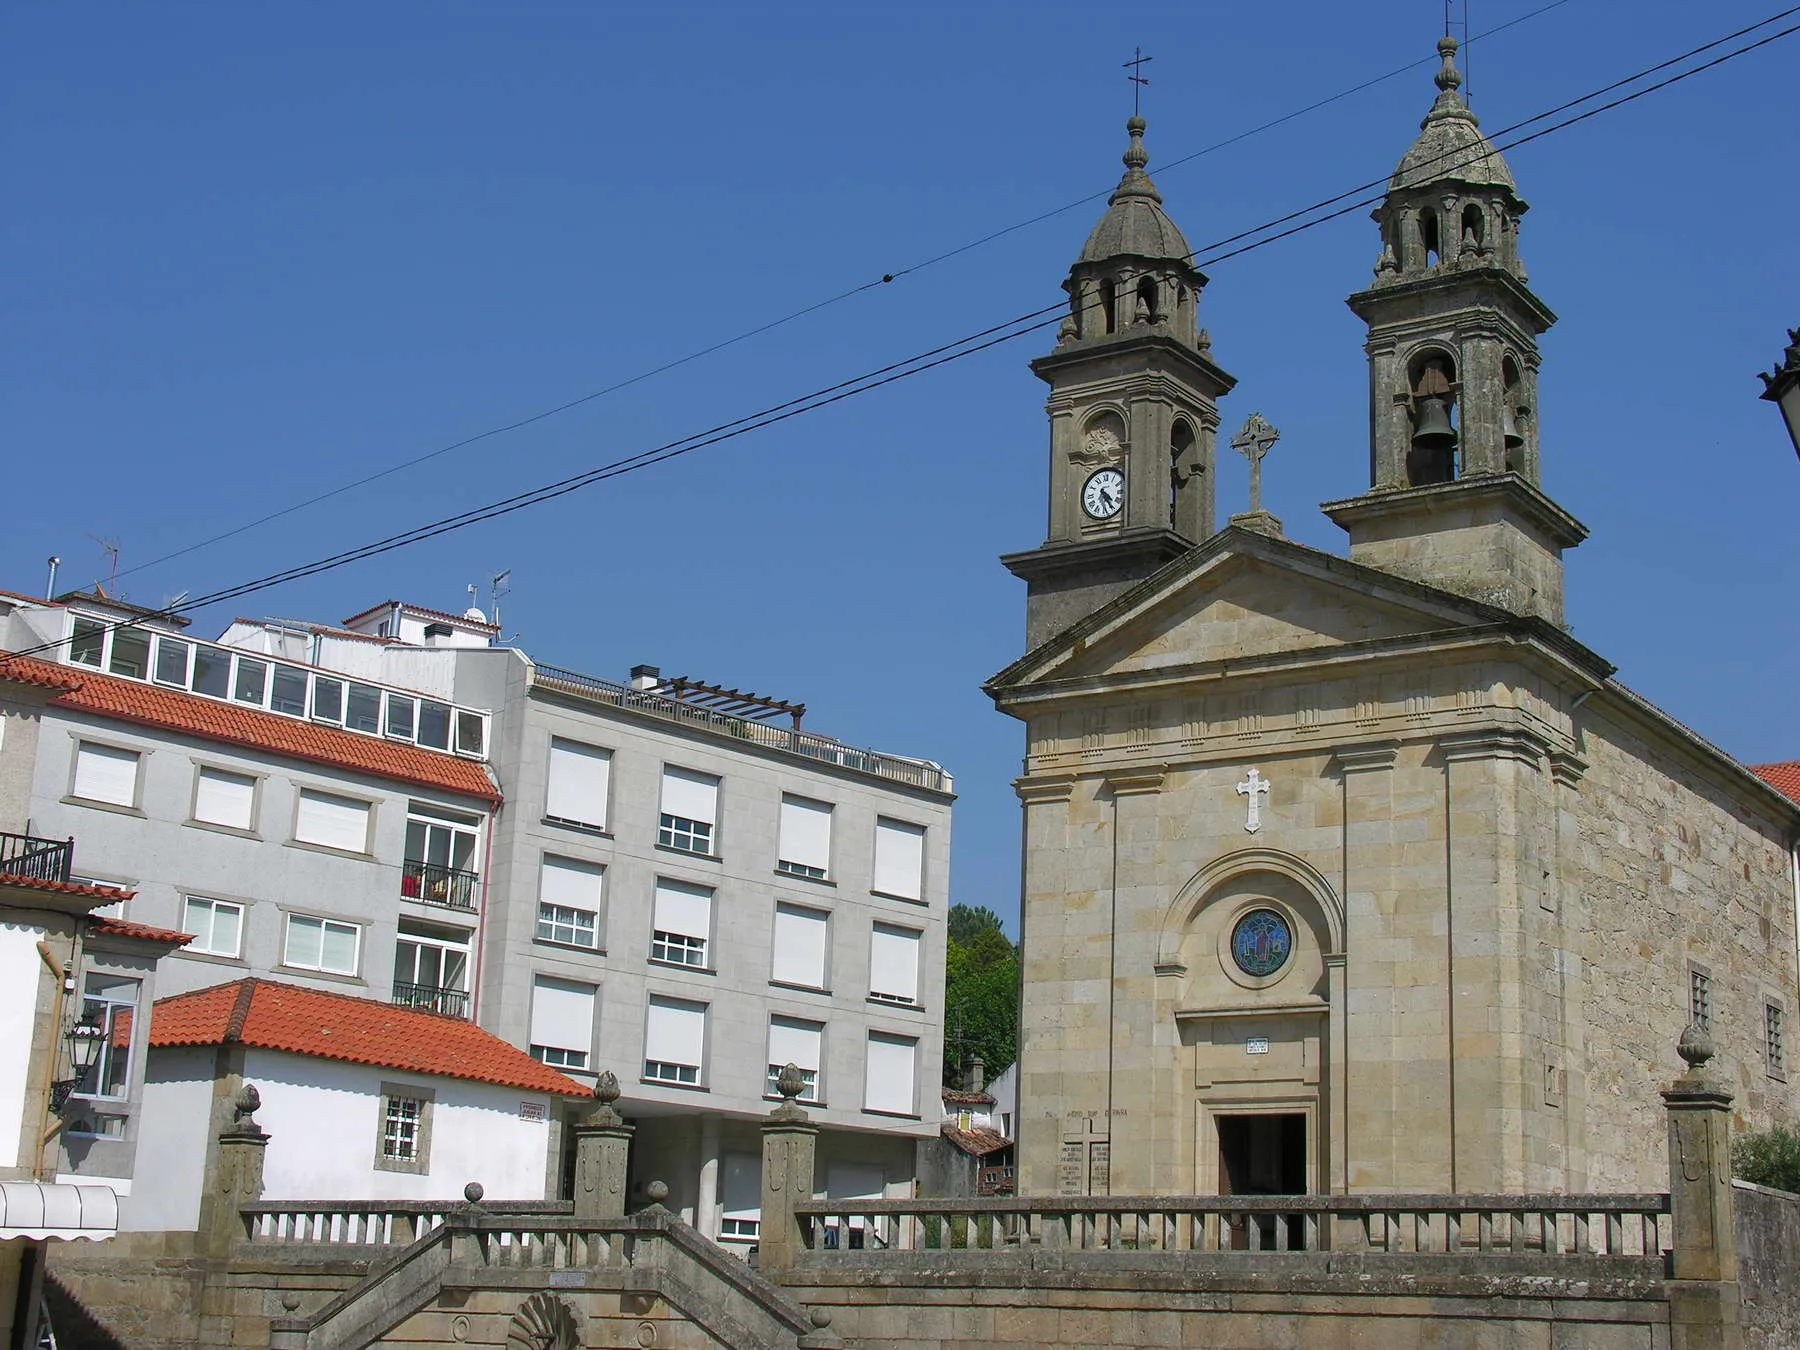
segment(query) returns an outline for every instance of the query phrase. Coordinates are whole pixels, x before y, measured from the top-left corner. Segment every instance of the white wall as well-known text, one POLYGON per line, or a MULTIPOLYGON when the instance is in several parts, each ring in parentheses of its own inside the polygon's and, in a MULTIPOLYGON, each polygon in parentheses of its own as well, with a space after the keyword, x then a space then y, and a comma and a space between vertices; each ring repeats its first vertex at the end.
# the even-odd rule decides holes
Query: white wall
POLYGON ((0 1167, 10 1168, 22 1165, 19 1156, 25 1105, 30 1079, 32 1045, 42 967, 36 944, 43 938, 44 928, 13 922, 0 923, 0 1027, 6 1030, 0 1037, 0 1167))
POLYGON ((148 1058, 139 1121, 135 1173, 129 1195, 120 1195, 120 1231, 192 1230, 197 1225, 213 1089, 214 1050, 211 1046, 153 1050, 148 1058))

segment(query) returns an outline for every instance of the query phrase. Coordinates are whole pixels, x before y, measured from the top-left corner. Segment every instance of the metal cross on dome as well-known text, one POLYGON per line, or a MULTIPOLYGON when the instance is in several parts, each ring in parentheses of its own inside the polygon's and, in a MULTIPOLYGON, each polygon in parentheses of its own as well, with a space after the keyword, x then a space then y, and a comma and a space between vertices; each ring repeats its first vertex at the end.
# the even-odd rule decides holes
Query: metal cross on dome
POLYGON ((1260 465, 1263 458, 1280 438, 1280 433, 1258 413, 1253 412, 1230 442, 1233 448, 1245 456, 1250 466, 1250 513, 1261 512, 1260 491, 1260 465))
POLYGON ((1134 101, 1133 116, 1139 116, 1141 112, 1140 103, 1141 90, 1149 84, 1149 80, 1142 75, 1142 67, 1155 58, 1142 55, 1141 47, 1134 47, 1134 59, 1122 64, 1129 71, 1128 80, 1133 84, 1134 101))
POLYGON ((1256 833, 1260 827, 1260 810, 1259 795, 1266 796, 1271 792, 1270 782, 1261 778, 1257 768, 1249 768, 1246 781, 1236 784, 1236 793, 1247 797, 1247 815, 1245 828, 1248 833, 1256 833))

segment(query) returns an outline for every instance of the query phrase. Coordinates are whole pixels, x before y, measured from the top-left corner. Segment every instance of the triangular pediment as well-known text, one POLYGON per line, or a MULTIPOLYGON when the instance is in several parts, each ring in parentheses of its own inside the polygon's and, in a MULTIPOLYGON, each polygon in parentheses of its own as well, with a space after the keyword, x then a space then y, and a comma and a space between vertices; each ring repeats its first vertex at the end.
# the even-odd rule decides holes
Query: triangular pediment
POLYGON ((1513 617, 1489 607, 1359 565, 1316 549, 1229 529, 1166 567, 996 676, 988 687, 993 691, 1051 680, 1073 680, 1263 660, 1288 654, 1405 640, 1506 622, 1513 617))

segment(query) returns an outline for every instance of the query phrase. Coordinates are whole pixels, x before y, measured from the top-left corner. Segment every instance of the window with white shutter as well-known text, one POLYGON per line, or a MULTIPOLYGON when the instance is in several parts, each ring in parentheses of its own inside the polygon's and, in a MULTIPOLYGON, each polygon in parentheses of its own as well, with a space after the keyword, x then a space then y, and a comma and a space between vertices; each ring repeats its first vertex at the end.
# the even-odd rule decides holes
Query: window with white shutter
POLYGON ((357 974, 361 929, 357 924, 298 914, 288 914, 282 962, 291 967, 347 975, 357 974))
POLYGON ((647 1007, 644 1080, 651 1082, 687 1086, 699 1086, 703 1070, 707 1004, 652 996, 647 1007))
POLYGON ((721 1206, 720 1240, 754 1240, 759 1236, 760 1212, 761 1158, 752 1154, 726 1154, 721 1160, 720 1202, 721 1206))
POLYGON ((368 802, 305 789, 299 792, 294 835, 295 841, 357 853, 367 853, 371 808, 368 802))
POLYGON ((136 806, 138 773, 141 757, 138 752, 84 742, 77 745, 71 795, 84 800, 128 807, 136 806))
POLYGON ((194 937, 184 950, 188 952, 235 958, 240 956, 244 907, 239 903, 187 895, 184 903, 183 930, 194 937))
POLYGON ((596 989, 593 985, 539 975, 533 981, 529 1041, 532 1056, 549 1065, 567 1069, 586 1070, 589 1066, 593 1038, 596 989))
POLYGON ((713 891, 707 888, 658 877, 655 887, 651 960, 702 969, 707 966, 707 951, 711 927, 713 891))
POLYGON ((799 1100, 811 1102, 820 1101, 819 1078, 822 1061, 822 1041, 825 1024, 782 1016, 774 1016, 770 1018, 768 1044, 768 1071, 766 1095, 772 1098, 780 1096, 777 1080, 782 1068, 791 1063, 799 1070, 805 1085, 799 1100))
POLYGON ((872 1112, 910 1116, 916 1114, 914 1081, 917 1039, 871 1031, 867 1046, 865 1092, 865 1109, 872 1112))
POLYGON ((611 751, 554 737, 551 742, 545 812, 546 820, 604 830, 607 822, 611 751))
POLYGON ((254 827, 256 778, 202 766, 197 774, 193 812, 195 821, 248 831, 254 827))
POLYGON ((784 794, 781 800, 777 871, 819 881, 829 875, 832 809, 830 804, 784 794))
POLYGON ((922 935, 917 931, 877 922, 872 928, 870 952, 870 998, 878 1001, 908 1005, 917 1004, 920 940, 922 935))
POLYGON ((538 940, 593 949, 600 945, 600 918, 603 894, 604 870, 600 865, 547 855, 541 860, 539 905, 536 935, 538 940))
POLYGON ((773 940, 772 978, 775 982, 817 989, 827 989, 827 960, 829 916, 825 911, 778 903, 776 907, 773 940))
POLYGON ((879 817, 876 824, 872 890, 885 895, 914 900, 922 898, 924 827, 879 817))
POLYGON ((715 831, 719 781, 717 777, 666 765, 663 772, 657 843, 662 846, 707 856, 715 855, 715 831))

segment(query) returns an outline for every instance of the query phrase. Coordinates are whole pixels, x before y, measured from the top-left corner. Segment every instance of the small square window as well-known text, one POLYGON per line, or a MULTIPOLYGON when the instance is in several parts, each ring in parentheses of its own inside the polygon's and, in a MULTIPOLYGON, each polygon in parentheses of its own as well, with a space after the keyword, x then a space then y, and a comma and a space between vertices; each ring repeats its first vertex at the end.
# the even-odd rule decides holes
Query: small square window
POLYGON ((1690 1021, 1700 1028, 1710 1030, 1712 1011, 1710 987, 1711 981, 1708 974, 1698 969, 1690 969, 1690 1021))
POLYGON ((76 617, 74 622, 70 644, 70 662, 98 668, 103 662, 106 633, 106 625, 100 621, 76 617))
POLYGON ((651 956, 653 960, 673 964, 704 968, 706 939, 658 930, 653 933, 651 956))
POLYGON ((374 1164, 376 1170, 424 1175, 429 1173, 431 1129, 435 1095, 431 1089, 411 1085, 385 1082, 381 1085, 382 1102, 374 1164))
POLYGON ((702 855, 711 856, 713 825, 709 822, 698 821, 666 813, 660 813, 657 843, 665 847, 702 855))

